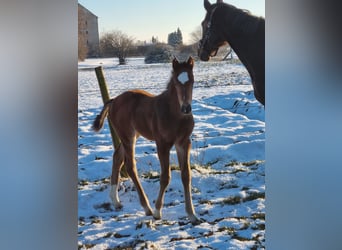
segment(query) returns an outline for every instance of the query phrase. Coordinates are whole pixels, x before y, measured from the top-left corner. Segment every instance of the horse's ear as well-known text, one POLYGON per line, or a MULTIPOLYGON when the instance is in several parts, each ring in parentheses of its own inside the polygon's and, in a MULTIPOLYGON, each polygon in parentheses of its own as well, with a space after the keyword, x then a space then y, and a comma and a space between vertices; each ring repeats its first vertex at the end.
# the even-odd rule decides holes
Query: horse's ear
POLYGON ((223 3, 223 0, 217 0, 217 4, 222 3, 223 3))
POLYGON ((173 66, 173 69, 176 69, 178 67, 179 63, 176 57, 175 56, 172 62, 173 66))
POLYGON ((211 5, 209 1, 208 0, 204 0, 204 8, 208 11, 210 11, 211 7, 211 5))
POLYGON ((194 65, 194 61, 192 57, 190 55, 189 58, 187 62, 188 66, 189 65, 192 69, 194 65))

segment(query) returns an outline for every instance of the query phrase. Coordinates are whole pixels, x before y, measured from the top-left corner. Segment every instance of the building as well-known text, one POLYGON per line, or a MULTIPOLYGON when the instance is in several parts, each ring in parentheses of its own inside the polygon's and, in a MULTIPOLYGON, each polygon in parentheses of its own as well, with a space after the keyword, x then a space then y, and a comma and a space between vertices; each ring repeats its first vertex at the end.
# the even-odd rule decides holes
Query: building
POLYGON ((88 54, 87 52, 87 57, 99 57, 100 53, 99 46, 99 42, 98 21, 98 17, 91 12, 83 6, 82 5, 78 3, 78 35, 83 37, 82 38, 78 40, 85 44, 79 44, 79 46, 86 46, 87 48, 88 54))

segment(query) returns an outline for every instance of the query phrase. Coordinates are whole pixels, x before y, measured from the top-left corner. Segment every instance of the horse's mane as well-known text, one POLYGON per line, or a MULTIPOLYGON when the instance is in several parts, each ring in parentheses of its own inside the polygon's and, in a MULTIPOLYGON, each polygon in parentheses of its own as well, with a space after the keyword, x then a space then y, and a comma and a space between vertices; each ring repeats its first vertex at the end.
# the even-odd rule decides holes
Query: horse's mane
POLYGON ((231 15, 232 24, 232 28, 241 33, 246 35, 253 34, 256 32, 261 22, 264 22, 264 18, 253 15, 249 10, 244 9, 240 9, 232 5, 225 3, 219 3, 215 6, 219 7, 222 6, 226 9, 229 9, 229 15, 231 15))

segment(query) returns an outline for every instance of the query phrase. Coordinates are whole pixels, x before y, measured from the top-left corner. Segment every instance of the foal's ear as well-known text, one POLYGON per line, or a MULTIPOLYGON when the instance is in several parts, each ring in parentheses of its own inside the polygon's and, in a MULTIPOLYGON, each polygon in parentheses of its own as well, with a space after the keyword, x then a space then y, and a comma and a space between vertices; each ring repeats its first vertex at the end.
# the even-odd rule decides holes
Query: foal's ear
POLYGON ((187 62, 188 66, 189 65, 192 69, 194 65, 194 61, 192 57, 190 55, 189 58, 187 62))
POLYGON ((176 57, 175 56, 172 62, 173 66, 173 69, 176 69, 178 67, 179 63, 176 57))
POLYGON ((211 7, 211 5, 209 1, 208 0, 204 0, 204 8, 208 11, 210 11, 211 7))

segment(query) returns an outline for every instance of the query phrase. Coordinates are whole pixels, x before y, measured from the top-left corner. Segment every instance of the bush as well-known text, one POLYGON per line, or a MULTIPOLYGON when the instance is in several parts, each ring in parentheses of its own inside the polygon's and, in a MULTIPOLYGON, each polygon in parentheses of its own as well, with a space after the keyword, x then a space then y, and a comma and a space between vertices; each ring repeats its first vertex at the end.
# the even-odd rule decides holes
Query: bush
POLYGON ((146 64, 155 63, 166 63, 171 61, 173 52, 173 48, 171 46, 163 44, 152 45, 151 47, 147 53, 145 57, 145 62, 146 64))

